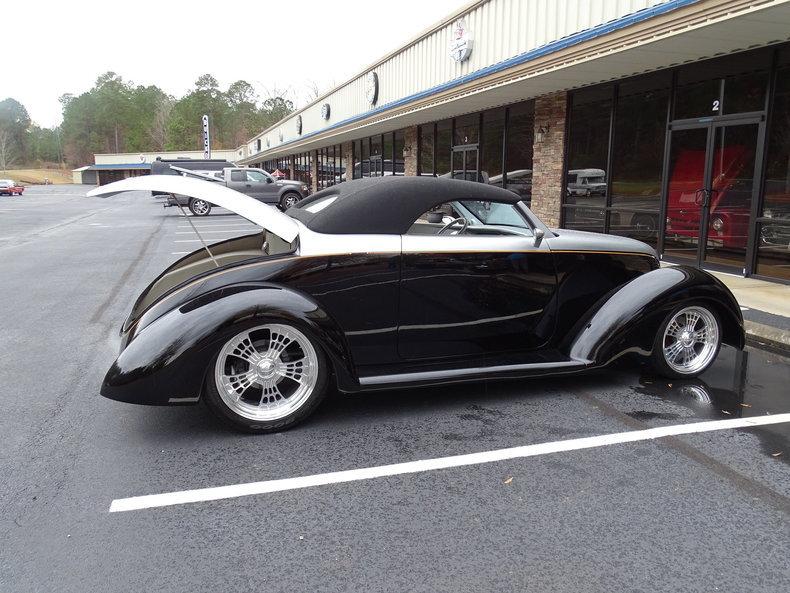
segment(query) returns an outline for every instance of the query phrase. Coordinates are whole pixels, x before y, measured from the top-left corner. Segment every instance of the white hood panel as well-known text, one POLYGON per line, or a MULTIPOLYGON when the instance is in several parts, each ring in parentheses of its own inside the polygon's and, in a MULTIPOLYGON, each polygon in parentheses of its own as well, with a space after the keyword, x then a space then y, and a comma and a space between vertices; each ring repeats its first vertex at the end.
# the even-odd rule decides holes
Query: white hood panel
POLYGON ((248 196, 215 182, 173 175, 145 175, 126 179, 98 187, 87 193, 88 197, 109 196, 126 191, 157 191, 184 195, 205 200, 215 205, 230 210, 257 225, 273 233, 289 243, 298 236, 298 226, 296 221, 274 207, 260 202, 248 196))

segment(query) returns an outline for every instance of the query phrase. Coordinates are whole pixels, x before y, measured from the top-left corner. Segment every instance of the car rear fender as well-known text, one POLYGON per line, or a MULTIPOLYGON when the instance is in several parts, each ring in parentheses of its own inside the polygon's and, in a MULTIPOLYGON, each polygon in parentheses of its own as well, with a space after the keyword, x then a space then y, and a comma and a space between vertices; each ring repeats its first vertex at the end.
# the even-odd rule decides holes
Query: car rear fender
POLYGON ((198 401, 212 359, 226 340, 239 331, 262 323, 279 322, 293 324, 321 346, 329 360, 340 389, 357 383, 347 343, 336 322, 313 299, 301 292, 276 284, 255 284, 225 287, 205 294, 185 303, 156 319, 131 340, 106 374, 101 391, 105 397, 125 402, 152 405, 191 403, 198 401))
POLYGON ((651 354, 656 333, 664 319, 674 308, 686 304, 697 303, 706 305, 716 312, 722 326, 722 342, 742 349, 746 343, 741 311, 736 299, 723 283, 713 276, 696 268, 684 266, 672 266, 647 272, 607 295, 595 304, 584 318, 579 321, 571 331, 563 349, 572 359, 586 361, 596 366, 603 365, 626 352, 636 352, 643 355, 651 354))

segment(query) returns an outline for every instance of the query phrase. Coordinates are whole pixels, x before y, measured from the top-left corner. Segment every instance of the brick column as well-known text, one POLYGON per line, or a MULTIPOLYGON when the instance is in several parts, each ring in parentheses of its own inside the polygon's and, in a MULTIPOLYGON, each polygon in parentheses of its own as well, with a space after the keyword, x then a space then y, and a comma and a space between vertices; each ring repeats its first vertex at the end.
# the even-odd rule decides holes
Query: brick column
POLYGON ((318 156, 317 151, 313 150, 314 151, 310 151, 310 163, 311 189, 311 193, 314 193, 318 191, 318 156))
POLYGON ((353 176, 354 159, 353 150, 353 144, 351 141, 342 143, 341 152, 343 163, 345 170, 343 174, 346 181, 352 180, 353 176))
POLYGON ((535 138, 533 146, 533 176, 531 210, 549 227, 559 227, 562 196, 565 194, 562 185, 564 161, 565 122, 567 106, 567 93, 562 92, 537 98, 535 102, 535 138), (543 141, 538 141, 538 132, 542 126, 545 130, 548 125, 548 132, 543 134, 543 141))
POLYGON ((404 155, 403 153, 405 176, 416 176, 418 171, 418 162, 417 158, 418 152, 418 126, 411 126, 404 129, 404 155))

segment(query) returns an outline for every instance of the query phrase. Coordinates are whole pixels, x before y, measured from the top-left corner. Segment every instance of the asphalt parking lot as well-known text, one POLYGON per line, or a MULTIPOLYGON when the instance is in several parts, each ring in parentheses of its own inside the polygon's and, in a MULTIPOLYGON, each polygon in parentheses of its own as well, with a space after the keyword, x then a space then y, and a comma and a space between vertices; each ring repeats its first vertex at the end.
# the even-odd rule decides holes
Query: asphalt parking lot
MULTIPOLYGON (((201 406, 169 408, 136 407, 100 398, 97 389, 118 348, 118 328, 139 291, 169 263, 200 246, 179 211, 140 193, 90 200, 81 186, 30 187, 21 198, 0 198, 0 476, 0 591, 685 591, 790 591, 790 421, 575 448, 433 470, 284 489, 246 496, 110 513, 111 503, 133 497, 323 474, 716 420, 732 420, 790 413, 790 358, 759 350, 723 350, 714 366, 700 380, 668 382, 626 365, 590 376, 417 389, 351 396, 332 394, 308 421, 285 433, 257 437, 230 432, 201 406)), ((212 239, 220 240, 251 228, 243 219, 218 212, 195 222, 212 239)))

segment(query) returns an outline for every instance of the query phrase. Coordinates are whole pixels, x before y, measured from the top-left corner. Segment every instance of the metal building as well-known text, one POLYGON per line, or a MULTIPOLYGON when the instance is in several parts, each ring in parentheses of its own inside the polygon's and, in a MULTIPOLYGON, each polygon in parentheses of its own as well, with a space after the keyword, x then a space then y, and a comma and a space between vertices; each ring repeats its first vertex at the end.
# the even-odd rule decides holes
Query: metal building
POLYGON ((310 183, 315 190, 354 177, 384 175, 447 175, 500 185, 522 195, 550 225, 634 236, 655 246, 664 259, 790 282, 790 43, 790 0, 483 0, 472 2, 320 98, 248 141, 241 163, 279 169, 310 183))

